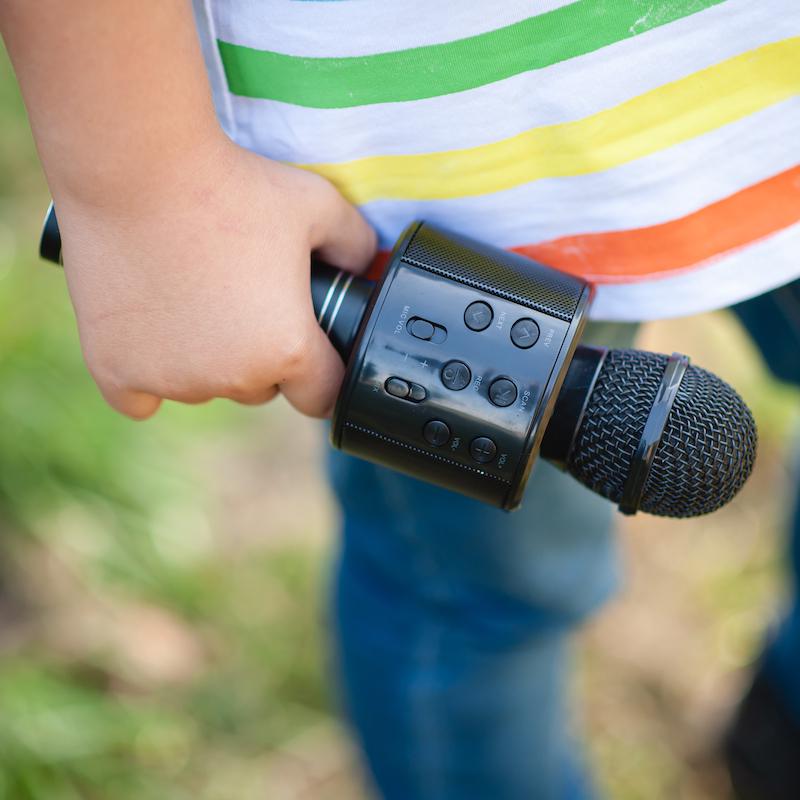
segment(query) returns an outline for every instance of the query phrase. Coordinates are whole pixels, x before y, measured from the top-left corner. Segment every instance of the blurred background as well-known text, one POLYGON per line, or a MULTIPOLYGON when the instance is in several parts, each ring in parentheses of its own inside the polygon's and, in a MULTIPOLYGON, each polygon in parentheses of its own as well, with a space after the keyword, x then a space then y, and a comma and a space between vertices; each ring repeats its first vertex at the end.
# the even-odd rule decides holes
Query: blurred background
MULTIPOLYGON (((167 404, 154 420, 136 425, 106 408, 83 366, 63 275, 36 259, 37 238, 48 197, 10 65, 0 47, 0 800, 176 800, 271 799, 358 800, 366 797, 350 743, 336 719, 336 700, 327 682, 325 600, 328 555, 335 546, 336 512, 321 472, 324 430, 279 402, 255 410, 220 401, 192 409, 167 404)), ((580 638, 577 682, 592 759, 601 785, 612 800, 716 800, 729 794, 717 754, 718 739, 784 595, 781 553, 791 443, 800 405, 797 393, 774 382, 732 315, 718 313, 646 326, 638 346, 664 352, 683 351, 736 386, 754 411, 760 430, 759 458, 753 476, 735 503, 710 517, 676 523, 644 517, 621 521, 619 532, 628 574, 624 590, 580 638)))

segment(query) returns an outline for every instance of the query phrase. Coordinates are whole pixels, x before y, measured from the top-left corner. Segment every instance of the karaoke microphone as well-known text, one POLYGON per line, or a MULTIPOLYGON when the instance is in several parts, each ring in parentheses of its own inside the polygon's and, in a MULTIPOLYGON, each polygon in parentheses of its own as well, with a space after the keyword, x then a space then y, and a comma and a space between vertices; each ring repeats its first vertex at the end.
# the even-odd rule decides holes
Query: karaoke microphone
MULTIPOLYGON (((378 284, 312 260, 311 291, 316 317, 347 366, 332 421, 331 442, 339 449, 508 510, 516 509, 538 454, 569 473, 588 488, 618 504, 623 513, 645 512, 674 518, 707 514, 730 501, 751 474, 758 438, 751 413, 737 393, 717 376, 690 364, 685 356, 579 346, 593 289, 585 282, 523 257, 417 221, 401 235, 378 284)), ((61 263, 61 240, 52 205, 42 233, 41 257, 61 263)))

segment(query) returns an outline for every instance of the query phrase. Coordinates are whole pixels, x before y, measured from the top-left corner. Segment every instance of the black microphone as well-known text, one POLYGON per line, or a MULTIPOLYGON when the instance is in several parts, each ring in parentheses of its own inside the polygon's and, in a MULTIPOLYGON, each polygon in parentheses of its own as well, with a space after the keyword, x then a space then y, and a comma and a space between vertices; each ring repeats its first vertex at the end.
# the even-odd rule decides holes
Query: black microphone
MULTIPOLYGON (((591 490, 624 507, 623 495, 648 418, 653 409, 669 358, 665 355, 631 349, 610 350, 579 345, 571 362, 542 441, 540 455, 566 471, 591 490)), ((698 366, 688 365, 670 409, 638 501, 638 510, 666 517, 692 517, 712 512, 731 500, 749 477, 755 460, 758 433, 751 412, 738 394, 723 380, 698 366)), ((346 363, 373 288, 371 282, 317 262, 312 267, 312 290, 315 313, 346 363)))
MULTIPOLYGON (((566 471, 591 490, 618 504, 623 513, 645 512, 666 517, 689 517, 710 513, 730 501, 749 477, 755 460, 758 433, 751 412, 736 392, 725 382, 710 372, 689 364, 687 358, 627 349, 612 350, 578 345, 569 364, 541 440, 540 455, 566 471)), ((344 361, 348 361, 377 295, 374 283, 315 260, 311 264, 311 290, 315 316, 344 361)), ((61 239, 52 205, 41 237, 40 256, 61 263, 61 239)), ((381 460, 415 474, 415 468, 394 459, 381 460)), ((527 470, 515 483, 524 486, 527 470)), ((436 326, 431 325, 430 338, 435 337, 436 326)))

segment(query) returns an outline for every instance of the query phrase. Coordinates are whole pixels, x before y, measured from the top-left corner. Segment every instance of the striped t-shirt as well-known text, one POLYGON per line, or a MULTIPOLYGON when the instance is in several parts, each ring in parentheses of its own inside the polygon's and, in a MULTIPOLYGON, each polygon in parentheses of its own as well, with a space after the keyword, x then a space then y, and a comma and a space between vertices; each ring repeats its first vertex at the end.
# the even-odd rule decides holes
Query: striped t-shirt
POLYGON ((336 2, 273 0, 196 0, 196 13, 221 123, 235 142, 264 155, 307 168, 330 179, 375 227, 386 250, 409 221, 421 218, 585 277, 599 286, 592 314, 599 319, 640 320, 697 312, 734 303, 800 276, 800 0, 466 0, 456 3, 427 0, 340 0, 336 2))

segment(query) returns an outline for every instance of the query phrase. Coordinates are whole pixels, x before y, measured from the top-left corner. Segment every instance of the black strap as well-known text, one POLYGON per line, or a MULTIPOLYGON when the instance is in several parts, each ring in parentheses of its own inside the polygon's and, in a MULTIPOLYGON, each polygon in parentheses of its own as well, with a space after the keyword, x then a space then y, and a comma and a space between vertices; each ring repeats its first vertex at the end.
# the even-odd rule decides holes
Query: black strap
POLYGON ((624 514, 633 515, 638 510, 645 485, 651 469, 655 453, 659 445, 676 396, 689 363, 689 357, 674 352, 669 358, 653 405, 648 416, 642 435, 632 460, 628 476, 625 483, 618 509, 624 514))

